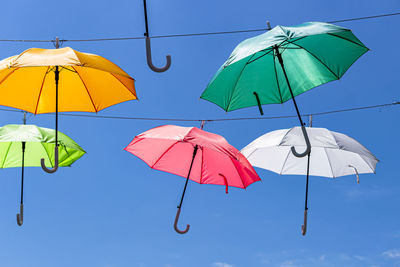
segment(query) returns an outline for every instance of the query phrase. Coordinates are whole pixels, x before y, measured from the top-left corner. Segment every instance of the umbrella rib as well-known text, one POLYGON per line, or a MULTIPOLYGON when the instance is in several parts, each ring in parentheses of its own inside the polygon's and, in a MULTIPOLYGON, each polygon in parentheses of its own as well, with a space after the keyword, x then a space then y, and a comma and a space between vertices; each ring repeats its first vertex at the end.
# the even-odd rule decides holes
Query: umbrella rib
MULTIPOLYGON (((236 165, 232 162, 237 159, 235 159, 231 157, 229 157, 234 168, 236 172, 240 178, 240 180, 242 184, 244 189, 246 189, 246 185, 245 187, 242 177, 239 172, 237 168, 236 169, 236 165)), ((227 184, 228 185, 229 187, 229 184, 227 184)), ((227 183, 227 181, 225 182, 227 183)))
POLYGON ((332 176, 332 178, 336 178, 333 171, 331 163, 331 159, 330 158, 327 150, 326 147, 323 147, 326 155, 328 159, 329 165, 331 170, 332 176))
POLYGON ((233 97, 234 93, 235 90, 238 82, 245 68, 249 61, 253 58, 255 54, 254 53, 244 65, 241 71, 240 72, 240 73, 237 77, 235 84, 233 87, 232 93, 229 100, 227 109, 225 110, 228 111, 231 104, 231 101, 233 97))
POLYGON ((303 49, 311 55, 327 68, 336 78, 338 80, 341 78, 331 70, 328 66, 312 53, 307 49, 300 45, 296 43, 288 42, 299 47, 303 49))
POLYGON ((329 35, 339 38, 343 39, 347 41, 355 44, 359 46, 368 50, 369 50, 368 48, 360 44, 348 39, 341 36, 336 35, 332 33, 326 33, 329 35))
POLYGON ((90 100, 91 100, 91 102, 96 113, 99 111, 97 110, 92 98, 86 85, 79 72, 72 66, 71 66, 78 75, 79 78, 82 82, 86 90, 90 100))
POLYGON ((363 161, 365 162, 367 166, 371 169, 371 170, 375 175, 375 170, 373 169, 372 168, 370 165, 360 154, 356 153, 362 160, 363 161))
POLYGON ((49 66, 46 71, 43 79, 39 93, 37 102, 34 114, 37 114, 38 105, 39 105, 40 98, 43 88, 46 77, 48 73, 48 71, 50 67, 51 66, 49 66))
POLYGON ((168 146, 168 150, 167 148, 156 161, 154 164, 152 164, 151 168, 153 168, 166 153, 175 145, 179 142, 181 141, 179 140, 178 140, 169 147, 168 146))
POLYGON ((6 151, 4 159, 2 163, 2 168, 4 168, 5 160, 6 162, 7 155, 11 147, 12 143, 11 141, 10 144, 7 149, 7 153, 6 151))
POLYGON ((257 52, 253 54, 253 56, 257 53, 261 52, 265 52, 268 49, 270 50, 268 52, 263 54, 256 58, 252 60, 250 60, 245 64, 247 65, 254 62, 255 61, 256 61, 261 58, 269 54, 272 50, 272 48, 269 48, 265 49, 264 49, 257 52))
POLYGON ((282 96, 279 84, 278 76, 276 66, 275 60, 275 56, 274 53, 272 58, 274 65, 275 75, 276 79, 277 87, 279 94, 281 102, 282 104, 283 102, 282 96))
POLYGON ((283 169, 286 163, 291 152, 290 148, 289 150, 284 162, 283 162, 281 170, 279 174, 282 175, 283 169))
POLYGON ((20 68, 16 68, 14 69, 1 80, 0 83, 1 84, 12 74, 18 69, 20 68))

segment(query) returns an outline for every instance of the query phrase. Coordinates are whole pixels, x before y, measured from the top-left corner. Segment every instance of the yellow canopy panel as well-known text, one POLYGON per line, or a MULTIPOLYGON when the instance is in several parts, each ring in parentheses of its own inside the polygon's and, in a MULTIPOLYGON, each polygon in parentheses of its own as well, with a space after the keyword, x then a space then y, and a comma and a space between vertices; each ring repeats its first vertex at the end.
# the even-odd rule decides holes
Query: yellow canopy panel
POLYGON ((67 47, 59 49, 47 49, 31 48, 18 55, 0 61, 0 105, 8 106, 28 111, 35 114, 55 112, 55 66, 59 66, 59 105, 58 112, 73 111, 96 112, 115 104, 130 100, 137 99, 134 82, 135 80, 115 64, 100 56, 76 51, 67 47))

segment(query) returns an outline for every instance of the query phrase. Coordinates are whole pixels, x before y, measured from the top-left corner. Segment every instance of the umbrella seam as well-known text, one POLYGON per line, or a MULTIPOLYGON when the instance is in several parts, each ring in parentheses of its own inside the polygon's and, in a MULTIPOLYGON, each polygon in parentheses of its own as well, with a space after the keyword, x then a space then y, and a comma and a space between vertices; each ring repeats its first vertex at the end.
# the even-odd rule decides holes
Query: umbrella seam
POLYGON ((282 175, 283 173, 282 174, 283 170, 283 169, 288 159, 291 152, 291 150, 289 149, 285 160, 283 164, 282 165, 282 166, 281 170, 279 174, 282 175))
POLYGON ((4 158, 2 165, 2 168, 4 168, 5 160, 6 162, 7 155, 11 147, 12 143, 11 141, 10 144, 8 148, 7 147, 7 151, 5 155, 6 155, 4 158))
POLYGON ((261 50, 254 53, 253 56, 258 53, 262 52, 266 52, 266 50, 270 50, 268 52, 263 54, 256 58, 252 60, 250 60, 244 65, 248 65, 254 62, 267 55, 272 51, 274 50, 270 47, 268 47, 266 48, 261 50))
POLYGON ((371 170, 375 175, 375 170, 373 170, 371 166, 369 164, 361 155, 357 153, 357 154, 366 164, 371 170))
MULTIPOLYGON (((139 99, 137 95, 137 93, 135 89, 135 85, 133 89, 134 91, 134 93, 122 82, 121 81, 116 75, 117 75, 119 74, 115 74, 111 72, 109 72, 112 76, 122 84, 125 88, 126 89, 133 95, 134 95, 134 96, 136 100, 140 100, 139 99)), ((131 79, 132 79, 135 84, 135 79, 131 77, 128 78, 131 79)), ((126 78, 128 77, 122 76, 126 78)))
POLYGON ((317 57, 307 49, 300 45, 296 43, 288 42, 295 45, 303 49, 312 56, 330 71, 337 79, 338 80, 341 78, 335 73, 323 62, 317 57))
POLYGON ((233 87, 232 93, 229 100, 227 109, 225 110, 228 111, 229 111, 229 107, 230 107, 233 96, 236 89, 236 87, 240 78, 240 76, 241 76, 249 61, 253 58, 256 53, 254 53, 244 65, 240 73, 237 78, 234 86, 233 87))
POLYGON ((332 176, 332 178, 336 178, 332 168, 331 161, 331 160, 328 153, 327 152, 326 148, 324 146, 324 150, 326 155, 328 159, 329 165, 331 170, 332 176))
MULTIPOLYGON (((230 161, 232 164, 236 172, 239 177, 244 189, 246 189, 246 185, 245 187, 242 177, 239 172, 236 166, 233 161, 237 159, 230 157, 229 156, 230 161)), ((226 178, 226 185, 229 186, 228 181, 226 178)), ((224 183, 220 184, 223 185, 225 184, 225 180, 224 183)))
POLYGON ((182 142, 179 140, 177 141, 171 145, 168 149, 166 149, 156 161, 151 167, 151 168, 155 168, 154 167, 165 154, 175 145, 179 142, 182 142))
MULTIPOLYGON (((106 61, 110 63, 121 70, 123 72, 121 73, 117 73, 102 69, 94 67, 87 67, 90 68, 102 71, 109 73, 114 73, 118 75, 124 76, 125 77, 135 79, 132 77, 128 75, 130 74, 127 73, 120 67, 116 64, 110 60, 104 57, 99 56, 100 57, 106 61)), ((73 50, 75 49, 69 48, 71 49, 78 60, 78 63, 79 61, 80 65, 74 65, 77 66, 86 67, 84 62, 83 64, 80 59, 76 52, 88 55, 90 53, 86 53, 73 50)), ((92 55, 94 55, 93 53, 92 55)), ((99 55, 95 55, 97 56, 99 55)))
POLYGON ((39 105, 40 98, 43 88, 46 77, 48 73, 48 71, 50 67, 51 66, 48 66, 43 79, 39 93, 38 98, 36 105, 34 114, 37 114, 38 105, 39 105))
POLYGON ((295 128, 297 127, 295 127, 288 129, 288 130, 284 135, 278 145, 279 146, 291 146, 289 145, 282 145, 283 141, 284 138, 295 128))
POLYGON ((0 85, 12 74, 17 70, 20 68, 16 68, 14 69, 10 72, 10 73, 5 76, 7 77, 5 77, 0 81, 0 85))
MULTIPOLYGON (((343 39, 359 46, 368 50, 369 50, 364 44, 364 46, 357 43, 353 41, 348 39, 341 36, 336 35, 332 33, 327 33, 327 35, 335 36, 335 37, 343 39)), ((349 31, 351 32, 350 29, 349 31)))
POLYGON ((329 133, 332 137, 335 142, 336 146, 338 150, 342 150, 338 144, 338 142, 333 133, 333 132, 328 130, 329 133))
POLYGON ((92 98, 86 85, 79 72, 72 66, 71 66, 76 72, 79 78, 82 82, 86 90, 90 100, 91 100, 91 102, 96 113, 98 112, 92 98))

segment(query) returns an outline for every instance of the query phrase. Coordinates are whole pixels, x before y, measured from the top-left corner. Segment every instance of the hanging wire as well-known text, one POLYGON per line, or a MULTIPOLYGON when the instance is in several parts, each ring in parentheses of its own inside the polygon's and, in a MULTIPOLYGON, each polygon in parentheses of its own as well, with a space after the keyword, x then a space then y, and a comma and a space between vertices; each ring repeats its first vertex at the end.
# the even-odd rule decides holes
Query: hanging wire
MULTIPOLYGON (((167 118, 145 117, 136 117, 114 116, 94 115, 82 114, 60 113, 59 116, 74 117, 94 118, 99 119, 112 119, 133 120, 156 121, 169 121, 192 122, 205 122, 203 123, 212 122, 232 121, 249 120, 260 120, 281 119, 294 118, 298 115, 277 116, 257 117, 250 117, 228 118, 206 119, 196 119, 174 118, 167 118)), ((302 114, 302 117, 316 116, 320 116, 338 113, 364 110, 382 108, 392 106, 400 105, 400 101, 395 102, 383 104, 351 108, 335 110, 313 113, 302 114)), ((11 112, 25 112, 25 111, 13 109, 0 108, 0 111, 11 112)), ((46 113, 40 115, 50 115, 46 113)))
MULTIPOLYGON (((211 32, 199 33, 174 34, 153 36, 150 38, 172 38, 181 37, 204 36, 229 34, 256 32, 268 31, 269 28, 261 28, 257 29, 253 29, 230 31, 211 32)), ((105 38, 101 38, 79 39, 60 39, 60 43, 67 42, 89 42, 112 41, 135 40, 142 39, 146 38, 142 36, 137 37, 127 37, 105 38)), ((344 22, 366 20, 394 16, 400 15, 400 12, 394 12, 396 13, 391 13, 368 16, 353 18, 343 19, 337 20, 327 21, 327 23, 340 23, 344 22)), ((54 40, 37 40, 7 39, 0 39, 0 42, 54 42, 54 40)))

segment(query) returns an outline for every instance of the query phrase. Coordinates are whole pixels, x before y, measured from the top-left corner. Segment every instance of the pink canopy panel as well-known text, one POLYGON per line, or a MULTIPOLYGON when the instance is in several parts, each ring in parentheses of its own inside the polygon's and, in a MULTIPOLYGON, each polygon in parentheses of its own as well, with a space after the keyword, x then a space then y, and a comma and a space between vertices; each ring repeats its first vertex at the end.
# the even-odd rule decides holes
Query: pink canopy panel
POLYGON ((189 179, 201 184, 213 184, 245 188, 260 179, 256 172, 246 158, 235 148, 226 141, 222 136, 204 131, 195 127, 183 127, 172 125, 164 125, 147 131, 135 137, 125 150, 137 156, 147 163, 151 168, 175 174, 180 176, 187 177, 193 157, 195 147, 197 144, 198 149, 193 161, 193 165, 190 174, 189 179))

